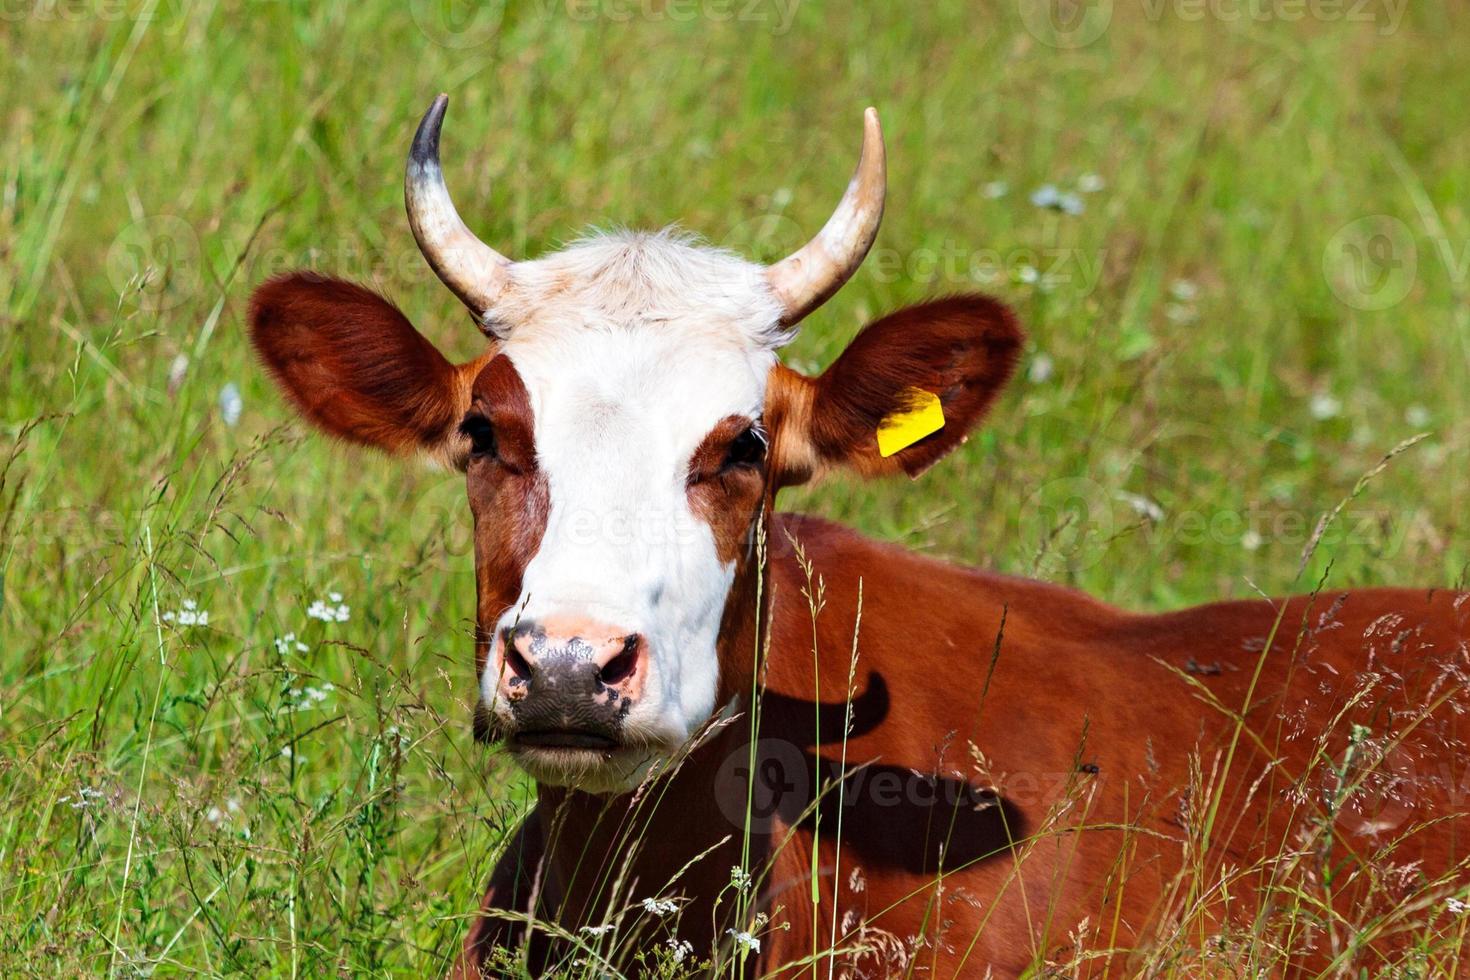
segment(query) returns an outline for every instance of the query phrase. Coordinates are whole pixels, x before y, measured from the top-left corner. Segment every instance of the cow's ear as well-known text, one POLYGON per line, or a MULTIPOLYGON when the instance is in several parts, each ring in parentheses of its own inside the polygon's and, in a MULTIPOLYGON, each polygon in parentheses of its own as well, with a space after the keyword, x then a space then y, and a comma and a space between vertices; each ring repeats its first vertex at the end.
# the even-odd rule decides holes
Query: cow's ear
POLYGON ((450 465, 462 466, 467 454, 466 440, 456 429, 470 401, 470 385, 491 353, 463 365, 452 365, 389 301, 361 285, 308 272, 295 272, 269 280, 254 291, 249 310, 250 339, 273 378, 302 415, 324 431, 344 440, 398 454, 424 453, 450 465))
POLYGON ((804 482, 826 469, 843 465, 870 477, 900 472, 916 477, 965 440, 1013 374, 1024 336, 1009 308, 987 297, 967 294, 907 307, 866 326, 824 374, 812 379, 778 366, 768 389, 767 417, 775 438, 773 463, 776 480, 784 486, 804 482))

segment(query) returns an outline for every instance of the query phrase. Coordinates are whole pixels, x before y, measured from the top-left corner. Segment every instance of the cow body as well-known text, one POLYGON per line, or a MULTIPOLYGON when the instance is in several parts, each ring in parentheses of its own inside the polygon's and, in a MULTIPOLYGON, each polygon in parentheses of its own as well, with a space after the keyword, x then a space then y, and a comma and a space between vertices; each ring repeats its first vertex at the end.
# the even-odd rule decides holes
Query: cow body
POLYGON ((437 156, 445 96, 423 117, 404 178, 409 223, 429 263, 486 335, 480 355, 454 365, 385 298, 361 286, 307 272, 278 276, 255 291, 250 312, 251 341, 291 402, 324 431, 350 442, 462 469, 475 529, 475 736, 504 747, 538 783, 539 806, 507 846, 456 968, 463 977, 531 966, 635 974, 709 960, 721 974, 961 976, 1192 968, 1279 972, 1401 964, 1421 972, 1462 945, 1470 890, 1464 874, 1462 739, 1470 600, 1461 592, 1376 590, 1213 605, 1160 616, 1130 615, 1063 588, 941 564, 810 518, 774 517, 778 492, 838 470, 869 477, 918 476, 966 440, 1014 373, 1024 339, 1013 313, 993 298, 964 294, 910 306, 869 323, 819 376, 802 374, 778 360, 800 321, 851 277, 874 240, 884 205, 885 156, 876 112, 867 110, 858 170, 822 231, 783 261, 763 267, 675 232, 594 234, 548 256, 514 262, 472 235, 450 202, 437 156))
MULTIPOLYGON (((1226 951, 1257 923, 1265 895, 1279 905, 1294 887, 1307 891, 1299 927, 1291 962, 1304 969, 1364 962, 1397 949, 1391 913, 1406 902, 1459 893, 1470 772, 1460 760, 1470 661, 1470 595, 1440 590, 1367 590, 1215 604, 1162 615, 1131 615, 1067 589, 942 563, 813 519, 783 515, 772 538, 795 540, 825 587, 814 633, 804 565, 791 547, 771 546, 769 652, 765 661, 750 839, 757 905, 771 917, 755 975, 798 960, 836 942, 843 975, 1008 976, 1091 949, 1120 951, 1086 960, 1095 969, 1139 961, 1129 950, 1191 922, 1226 951), (817 867, 820 902, 811 904, 812 867, 817 867), (1343 917, 1334 924, 1313 898, 1343 917)), ((606 922, 607 908, 652 895, 689 898, 677 934, 699 949, 718 941, 716 895, 732 906, 729 868, 742 864, 744 774, 750 773, 749 674, 726 679, 721 697, 747 706, 741 716, 693 753, 670 782, 636 798, 547 790, 501 862, 460 968, 472 976, 490 947, 519 941, 496 908, 524 912, 539 882, 537 914, 572 929, 606 922)), ((540 939, 532 946, 544 963, 555 961, 540 939)), ((743 624, 728 641, 752 640, 743 624)))

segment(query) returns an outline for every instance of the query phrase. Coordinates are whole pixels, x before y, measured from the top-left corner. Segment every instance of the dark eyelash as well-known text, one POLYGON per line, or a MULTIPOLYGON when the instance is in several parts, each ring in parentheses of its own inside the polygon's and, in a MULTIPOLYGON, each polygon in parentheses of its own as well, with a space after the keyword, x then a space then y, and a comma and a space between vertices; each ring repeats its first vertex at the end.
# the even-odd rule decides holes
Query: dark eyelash
POLYGON ((727 470, 739 466, 758 466, 763 462, 769 446, 768 436, 760 424, 756 423, 739 434, 731 441, 721 470, 727 470))

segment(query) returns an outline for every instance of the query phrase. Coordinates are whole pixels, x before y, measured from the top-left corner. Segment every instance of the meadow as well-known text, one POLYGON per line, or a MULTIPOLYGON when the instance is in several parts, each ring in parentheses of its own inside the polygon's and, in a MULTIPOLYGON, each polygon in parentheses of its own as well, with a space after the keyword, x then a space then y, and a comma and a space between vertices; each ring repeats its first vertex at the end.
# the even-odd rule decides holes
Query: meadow
POLYGON ((373 284, 455 358, 483 342, 416 250, 402 212, 402 165, 413 128, 436 91, 452 95, 443 158, 457 204, 480 236, 513 257, 540 254, 591 226, 680 226, 760 260, 784 256, 825 221, 855 161, 862 107, 879 107, 889 147, 888 215, 868 264, 784 353, 793 365, 820 368, 872 317, 922 297, 978 288, 1014 304, 1030 334, 1019 375, 976 438, 918 482, 832 482, 787 493, 782 505, 846 520, 875 536, 973 564, 1073 585, 1118 605, 1155 610, 1218 599, 1365 584, 1467 585, 1470 566, 1470 12, 1453 4, 1097 1, 1068 19, 1040 2, 825 5, 814 0, 537 0, 470 7, 418 1, 305 4, 276 0, 7 0, 0 16, 0 576, 0 975, 436 975, 446 968, 507 834, 535 796, 506 758, 471 741, 473 572, 462 478, 334 446, 294 418, 256 364, 243 332, 250 290, 270 274, 303 265, 373 284))

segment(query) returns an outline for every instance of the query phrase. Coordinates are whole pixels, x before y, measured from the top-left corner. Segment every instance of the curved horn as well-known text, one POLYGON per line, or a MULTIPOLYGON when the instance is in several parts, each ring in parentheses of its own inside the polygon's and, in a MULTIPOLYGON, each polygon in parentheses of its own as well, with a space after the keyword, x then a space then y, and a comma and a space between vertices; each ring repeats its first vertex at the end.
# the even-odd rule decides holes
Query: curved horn
POLYGON ((424 116, 414 137, 405 173, 405 203, 411 229, 421 251, 436 274, 470 309, 483 328, 486 324, 489 312, 509 284, 512 262, 477 238, 464 224, 456 212, 444 183, 439 158, 440 132, 448 100, 447 95, 439 94, 424 116))
POLYGON ((859 267, 874 241, 883 213, 886 188, 886 165, 885 150, 876 109, 870 107, 865 110, 863 146, 856 171, 835 211, 819 233, 799 250, 765 270, 767 281, 784 308, 783 325, 795 324, 833 295, 859 267))

